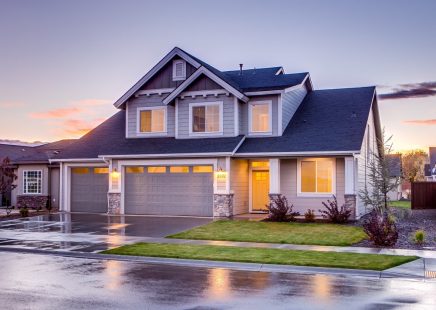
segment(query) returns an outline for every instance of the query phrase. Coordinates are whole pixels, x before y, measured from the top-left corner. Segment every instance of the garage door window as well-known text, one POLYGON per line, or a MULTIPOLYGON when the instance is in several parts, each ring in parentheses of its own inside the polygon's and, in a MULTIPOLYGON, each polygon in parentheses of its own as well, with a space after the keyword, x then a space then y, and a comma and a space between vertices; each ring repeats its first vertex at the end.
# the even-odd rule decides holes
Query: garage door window
POLYGON ((139 167, 134 166, 130 167, 126 167, 126 173, 131 174, 135 174, 144 173, 144 167, 139 167))
POLYGON ((76 168, 72 168, 72 173, 77 174, 85 174, 89 173, 89 168, 77 167, 76 168))
POLYGON ((147 167, 147 172, 153 174, 166 173, 166 167, 162 166, 149 166, 151 167, 147 167))
POLYGON ((212 173, 213 171, 213 170, 212 166, 194 166, 193 168, 193 172, 196 173, 212 173))
POLYGON ((187 166, 171 166, 170 168, 170 172, 173 173, 189 173, 189 167, 187 166))
POLYGON ((94 174, 107 174, 109 173, 109 169, 107 168, 94 168, 94 174))

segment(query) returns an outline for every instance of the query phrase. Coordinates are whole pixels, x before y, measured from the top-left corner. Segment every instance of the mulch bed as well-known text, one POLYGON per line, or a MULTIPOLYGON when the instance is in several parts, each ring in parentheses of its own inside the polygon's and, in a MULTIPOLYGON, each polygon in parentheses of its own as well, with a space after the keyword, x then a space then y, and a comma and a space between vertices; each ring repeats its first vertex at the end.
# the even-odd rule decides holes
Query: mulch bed
MULTIPOLYGON (((397 225, 399 236, 398 240, 394 248, 429 250, 436 250, 436 210, 414 210, 403 208, 399 208, 391 207, 392 212, 397 219, 396 225, 397 225), (425 241, 423 245, 416 244, 413 240, 414 233, 420 229, 425 230, 425 241)), ((353 246, 368 247, 375 247, 369 240, 365 240, 353 246)), ((361 226, 365 218, 364 217, 354 224, 361 226)))

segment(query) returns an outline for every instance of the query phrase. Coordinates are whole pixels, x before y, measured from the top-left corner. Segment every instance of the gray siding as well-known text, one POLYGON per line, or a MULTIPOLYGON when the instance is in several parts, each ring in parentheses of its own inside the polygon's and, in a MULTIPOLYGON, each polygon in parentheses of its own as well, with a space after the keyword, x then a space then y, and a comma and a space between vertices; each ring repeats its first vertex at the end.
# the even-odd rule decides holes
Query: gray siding
MULTIPOLYGON (((248 111, 248 107, 250 102, 254 102, 266 100, 267 101, 272 100, 272 136, 278 136, 278 95, 268 95, 266 96, 259 96, 251 97, 248 103, 242 104, 239 116, 240 120, 240 134, 248 135, 249 130, 248 111)), ((264 137, 266 135, 260 135, 264 137)))
POLYGON ((234 194, 234 213, 235 215, 249 212, 249 165, 248 160, 231 160, 230 187, 234 194))
POLYGON ((218 97, 210 96, 206 98, 199 96, 195 98, 189 97, 185 97, 185 99, 178 99, 178 102, 176 103, 178 111, 178 138, 201 138, 208 137, 204 135, 198 136, 189 136, 189 103, 195 103, 212 102, 223 101, 223 135, 211 135, 214 137, 227 137, 234 136, 234 98, 232 95, 228 96, 224 95, 219 95, 218 97))
MULTIPOLYGON (((303 214, 309 209, 315 210, 315 214, 319 214, 318 210, 324 208, 322 202, 332 198, 318 197, 297 197, 297 159, 290 159, 288 160, 281 160, 280 185, 282 194, 286 196, 290 204, 293 204, 295 210, 303 214)), ((343 158, 336 158, 336 196, 338 200, 338 204, 342 205, 344 202, 345 180, 345 162, 343 158)))
POLYGON ((307 93, 307 88, 303 85, 291 91, 285 92, 282 96, 282 130, 284 131, 294 114, 305 97, 307 93))
MULTIPOLYGON (((137 134, 137 122, 138 108, 145 107, 161 106, 165 106, 162 102, 165 96, 156 95, 133 97, 133 99, 129 100, 127 104, 127 138, 147 137, 146 136, 137 134)), ((175 137, 175 109, 173 105, 167 105, 167 133, 160 136, 175 137)), ((152 135, 150 136, 154 137, 157 135, 152 135)))
POLYGON ((206 76, 205 75, 201 75, 184 90, 185 91, 193 91, 210 90, 223 89, 222 87, 212 80, 206 76))
POLYGON ((52 207, 55 208, 59 208, 59 204, 60 184, 60 169, 58 168, 51 168, 50 171, 50 192, 52 207))

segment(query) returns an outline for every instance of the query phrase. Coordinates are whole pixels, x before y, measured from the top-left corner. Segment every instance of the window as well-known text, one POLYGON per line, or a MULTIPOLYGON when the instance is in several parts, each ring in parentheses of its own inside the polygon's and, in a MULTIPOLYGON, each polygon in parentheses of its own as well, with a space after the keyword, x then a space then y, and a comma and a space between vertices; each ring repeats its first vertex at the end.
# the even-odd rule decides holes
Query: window
POLYGON ((147 172, 153 174, 162 173, 166 173, 166 167, 162 166, 149 166, 151 167, 147 167, 147 172))
POLYGON ((72 173, 77 174, 88 174, 89 172, 89 168, 81 167, 74 167, 76 168, 72 168, 72 173))
POLYGON ((109 168, 94 168, 94 174, 108 174, 109 172, 109 168))
POLYGON ((140 133, 162 133, 166 132, 166 108, 162 107, 156 108, 140 108, 138 114, 139 118, 138 122, 140 127, 138 128, 140 133))
POLYGON ((298 192, 303 195, 306 194, 334 194, 335 190, 335 177, 334 173, 335 165, 335 159, 304 159, 299 161, 299 174, 298 181, 299 188, 298 192))
POLYGON ((171 166, 170 169, 170 173, 189 173, 189 167, 187 166, 171 166))
POLYGON ((260 161, 256 162, 252 162, 251 164, 253 168, 269 168, 269 161, 260 161))
POLYGON ((249 103, 251 104, 249 105, 250 131, 252 133, 271 133, 272 121, 271 111, 272 109, 272 101, 266 101, 264 102, 249 103))
POLYGON ((222 133, 222 102, 211 102, 213 103, 190 104, 190 133, 193 134, 216 133, 222 133))
POLYGON ((194 166, 193 169, 193 173, 212 173, 213 171, 213 167, 211 166, 194 166))
POLYGON ((144 167, 136 166, 128 166, 130 167, 126 167, 126 173, 133 174, 144 173, 144 167))
POLYGON ((24 182, 23 191, 24 194, 41 194, 42 192, 42 171, 40 170, 29 171, 31 170, 27 171, 24 171, 23 174, 24 175, 23 182, 24 182))
POLYGON ((173 63, 173 81, 178 81, 185 80, 186 78, 186 62, 183 60, 174 60, 173 63))

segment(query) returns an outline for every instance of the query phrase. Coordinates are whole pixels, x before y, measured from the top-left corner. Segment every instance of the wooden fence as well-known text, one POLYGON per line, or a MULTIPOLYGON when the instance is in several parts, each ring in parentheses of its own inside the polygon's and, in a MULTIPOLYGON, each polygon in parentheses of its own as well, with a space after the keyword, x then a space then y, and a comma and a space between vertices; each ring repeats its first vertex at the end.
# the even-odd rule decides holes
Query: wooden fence
POLYGON ((413 182, 411 185, 411 205, 412 209, 436 209, 436 182, 413 182))

